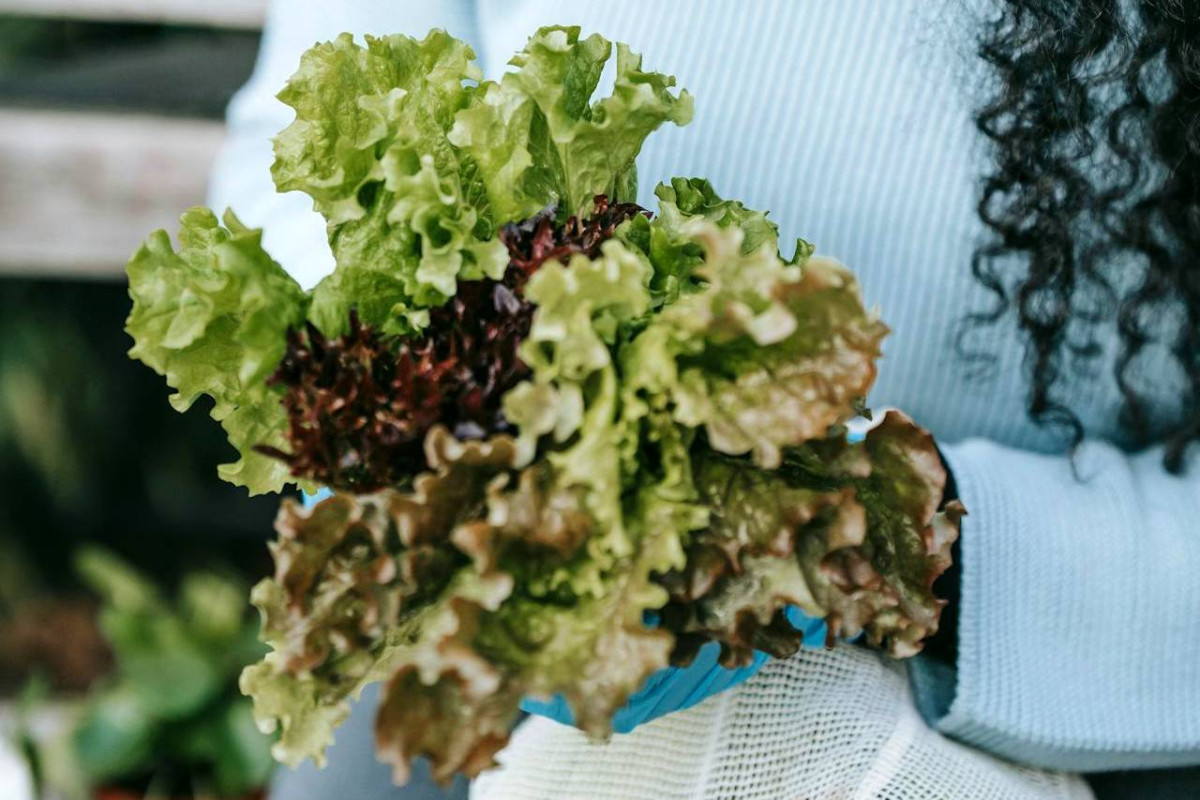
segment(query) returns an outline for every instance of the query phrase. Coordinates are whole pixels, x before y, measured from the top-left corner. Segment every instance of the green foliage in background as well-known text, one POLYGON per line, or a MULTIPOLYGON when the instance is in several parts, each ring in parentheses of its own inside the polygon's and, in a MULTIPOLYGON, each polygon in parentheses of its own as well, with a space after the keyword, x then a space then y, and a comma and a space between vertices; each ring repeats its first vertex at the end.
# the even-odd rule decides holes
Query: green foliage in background
POLYGON ((90 784, 142 786, 160 781, 183 782, 198 794, 236 797, 265 785, 271 769, 270 740, 255 728, 250 701, 237 691, 237 677, 242 667, 261 657, 265 648, 257 641, 257 625, 248 616, 243 583, 208 571, 186 575, 173 604, 151 582, 105 550, 87 549, 80 554, 77 564, 83 578, 103 599, 100 626, 115 655, 114 674, 92 693, 72 737, 76 757, 90 784))

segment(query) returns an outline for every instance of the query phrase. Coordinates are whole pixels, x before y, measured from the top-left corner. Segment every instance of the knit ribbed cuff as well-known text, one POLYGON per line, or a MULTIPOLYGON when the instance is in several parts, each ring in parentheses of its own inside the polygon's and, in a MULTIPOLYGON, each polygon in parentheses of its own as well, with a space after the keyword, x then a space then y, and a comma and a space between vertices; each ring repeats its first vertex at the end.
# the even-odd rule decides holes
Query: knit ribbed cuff
POLYGON ((917 706, 930 725, 947 735, 1012 760, 1042 768, 1082 771, 1185 765, 1200 760, 1200 728, 1194 711, 1183 708, 1200 694, 1186 683, 1192 672, 1179 648, 1166 646, 1140 603, 1151 603, 1159 614, 1172 614, 1188 605, 1171 599, 1171 589, 1157 584, 1146 562, 1144 502, 1125 456, 1105 448, 1077 464, 1089 474, 1083 482, 1073 474, 1068 459, 1009 449, 987 441, 973 440, 945 448, 945 456, 956 477, 961 498, 968 511, 961 548, 962 576, 957 661, 952 667, 918 659, 909 670, 917 706))

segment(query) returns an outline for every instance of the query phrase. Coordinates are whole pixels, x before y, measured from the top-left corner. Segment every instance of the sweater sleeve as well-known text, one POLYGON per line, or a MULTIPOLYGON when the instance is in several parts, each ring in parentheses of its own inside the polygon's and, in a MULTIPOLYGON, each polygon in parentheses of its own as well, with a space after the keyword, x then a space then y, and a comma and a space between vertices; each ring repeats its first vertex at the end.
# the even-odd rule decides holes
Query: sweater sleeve
POLYGON ((1163 469, 1161 448, 1130 455, 1108 444, 1088 443, 1077 454, 1074 467, 1066 457, 1036 454, 977 439, 944 447, 945 456, 956 477, 959 495, 969 511, 962 532, 961 598, 956 659, 951 665, 933 658, 918 658, 909 668, 918 706, 930 724, 947 735, 1015 761, 1048 768, 1081 771, 1180 766, 1200 763, 1200 527, 1200 471, 1173 477, 1163 469))
POLYGON ((473 0, 345 0, 271 0, 257 62, 251 80, 237 93, 227 112, 227 139, 212 171, 208 204, 219 212, 231 207, 244 223, 264 229, 264 247, 307 289, 333 270, 333 260, 326 240, 324 221, 312 208, 312 199, 301 193, 277 194, 271 178, 272 138, 291 123, 292 111, 275 98, 299 65, 302 53, 317 42, 330 40, 343 32, 379 35, 399 33, 422 37, 432 28, 442 28, 473 46, 481 61, 473 0))

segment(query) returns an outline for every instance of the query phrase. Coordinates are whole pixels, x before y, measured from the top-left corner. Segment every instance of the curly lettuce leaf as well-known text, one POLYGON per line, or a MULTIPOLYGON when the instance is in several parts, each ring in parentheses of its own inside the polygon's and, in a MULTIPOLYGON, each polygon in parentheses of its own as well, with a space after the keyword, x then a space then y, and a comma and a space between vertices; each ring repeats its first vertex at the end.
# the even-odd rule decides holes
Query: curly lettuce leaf
MULTIPOLYGON (((951 564, 951 548, 960 531, 960 521, 967 511, 957 500, 940 509, 946 480, 945 469, 931 434, 899 411, 889 411, 882 422, 868 433, 860 453, 851 448, 843 456, 835 451, 822 456, 836 474, 851 476, 858 500, 866 508, 867 524, 861 559, 853 556, 827 565, 835 583, 857 595, 874 589, 878 578, 893 592, 895 601, 875 611, 860 605, 843 613, 846 625, 854 625, 867 614, 873 614, 865 626, 869 643, 885 647, 893 657, 907 657, 919 651, 925 638, 935 632, 944 602, 932 592, 933 583, 951 564), (862 476, 864 459, 870 463, 870 473, 862 476), (865 569, 867 561, 874 568, 875 576, 865 569)), ((783 469, 793 476, 803 472, 796 460, 783 469)))
POLYGON ((504 672, 472 647, 485 606, 475 601, 453 597, 437 608, 419 641, 408 649, 387 680, 376 720, 376 745, 380 760, 392 766, 394 783, 405 784, 410 776, 412 760, 419 755, 429 756, 434 778, 447 783, 458 770, 472 776, 495 765, 494 755, 508 742, 508 736, 519 714, 520 687, 507 680, 504 672))
MULTIPOLYGON (((490 543, 506 541, 512 550, 507 556, 489 545, 490 554, 475 566, 488 576, 488 564, 513 577, 515 591, 495 608, 456 600, 438 605, 438 621, 409 652, 388 681, 376 726, 380 756, 393 766, 397 781, 405 780, 413 756, 429 757, 435 778, 448 781, 456 771, 472 776, 495 764, 494 755, 507 741, 523 696, 563 695, 571 705, 577 724, 590 735, 600 739, 610 734, 612 716, 652 673, 667 665, 673 642, 670 633, 645 627, 644 613, 662 606, 668 597, 652 576, 682 562, 682 551, 668 531, 647 528, 638 552, 604 574, 603 591, 574 594, 567 585, 549 589, 535 580, 554 564, 536 566, 537 543, 550 531, 562 531, 562 500, 578 495, 560 490, 539 497, 559 497, 559 502, 537 501, 538 515, 520 515, 527 523, 518 535, 497 535, 496 527, 515 517, 501 509, 513 503, 529 506, 528 469, 522 475, 520 492, 492 497, 486 522, 460 528, 458 534, 485 526, 493 529, 482 539, 490 543)), ((550 535, 551 551, 557 557, 588 558, 586 549, 578 549, 592 531, 572 525, 573 536, 550 535)), ((579 516, 582 505, 568 501, 569 514, 579 516)), ((574 559, 569 558, 559 566, 569 570, 574 559)))
POLYGON ((559 476, 543 463, 490 483, 486 514, 474 522, 462 523, 451 536, 456 547, 471 556, 475 572, 482 579, 500 574, 512 577, 513 593, 494 608, 456 598, 437 604, 436 621, 426 626, 420 641, 409 649, 387 683, 377 722, 377 740, 382 759, 392 764, 397 781, 405 780, 413 756, 428 756, 436 778, 447 781, 456 771, 472 775, 494 764, 493 756, 506 742, 523 696, 563 693, 577 710, 581 725, 596 737, 608 734, 613 714, 654 670, 666 665, 671 636, 644 627, 642 613, 665 602, 666 594, 649 579, 652 572, 668 567, 654 548, 647 548, 606 575, 602 592, 577 594, 567 585, 549 586, 540 578, 591 558, 585 546, 597 526, 585 509, 580 492, 563 486, 559 476))
POLYGON ((455 601, 438 605, 439 621, 407 655, 388 681, 377 721, 377 741, 382 759, 393 766, 397 782, 404 782, 412 759, 419 754, 429 758, 436 778, 447 782, 456 771, 472 776, 495 764, 494 755, 506 744, 523 696, 563 694, 571 704, 580 727, 597 738, 611 733, 611 718, 650 674, 667 665, 672 636, 664 631, 645 628, 642 618, 643 609, 664 603, 666 594, 649 580, 649 559, 641 558, 614 577, 603 596, 573 598, 571 603, 513 595, 495 609, 455 601))
POLYGON ((348 34, 310 49, 279 98, 296 111, 296 120, 276 138, 273 174, 279 191, 305 191, 325 218, 337 268, 314 291, 312 319, 328 336, 344 332, 350 308, 356 306, 362 320, 392 333, 407 333, 423 324, 422 310, 453 297, 458 280, 502 275, 508 258, 494 234, 500 224, 525 218, 556 202, 563 214, 587 212, 596 194, 631 200, 635 192, 634 160, 645 138, 667 120, 683 125, 691 116, 690 96, 672 93, 673 77, 642 71, 640 58, 618 44, 615 87, 610 97, 590 101, 613 45, 596 35, 581 39, 577 28, 545 28, 511 62, 519 68, 495 82, 478 83, 481 76, 470 47, 438 30, 419 41, 408 36, 367 37, 361 46, 348 34))
POLYGON ((647 286, 650 268, 644 257, 615 240, 603 243, 600 256, 592 261, 579 254, 567 264, 548 262, 529 280, 524 295, 537 306, 529 333, 519 352, 534 376, 504 396, 505 416, 518 427, 522 459, 531 460, 544 436, 554 443, 546 457, 563 485, 584 491, 589 510, 603 533, 603 543, 594 544, 595 561, 584 573, 571 576, 572 582, 599 585, 596 571, 609 567, 612 558, 629 554, 632 546, 623 522, 621 456, 626 434, 618 427, 619 404, 618 377, 612 352, 631 326, 643 319, 650 309, 650 295, 647 286))
POLYGON ((824 436, 827 429, 856 415, 856 408, 873 383, 880 343, 888 329, 863 307, 851 272, 829 259, 807 259, 797 263, 785 263, 768 243, 747 254, 742 245, 746 237, 740 227, 724 227, 700 217, 689 220, 681 230, 704 249, 705 258, 694 274, 705 282, 702 289, 679 298, 656 315, 622 353, 623 382, 638 391, 669 396, 675 421, 689 427, 704 429, 709 444, 718 451, 732 455, 751 454, 757 464, 768 469, 779 466, 782 448, 824 436))
POLYGON ((170 399, 172 406, 184 412, 203 394, 213 399, 212 417, 219 421, 242 458, 219 467, 221 477, 256 494, 278 491, 291 480, 286 465, 251 450, 258 444, 283 445, 286 420, 279 393, 264 383, 284 355, 287 328, 302 324, 309 304, 306 294, 261 247, 261 231, 246 228, 229 212, 223 228, 208 209, 194 209, 182 216, 178 253, 165 230, 152 234, 126 267, 133 307, 125 325, 135 344, 128 353, 164 376, 175 393, 170 399))
MULTIPOLYGON (((692 219, 701 218, 709 221, 721 228, 736 228, 742 231, 741 252, 750 254, 764 247, 778 251, 778 226, 763 212, 748 208, 739 201, 722 199, 708 180, 700 178, 674 178, 667 184, 660 184, 654 191, 660 202, 657 227, 674 238, 686 241, 690 238, 684 228, 692 219)), ((798 250, 805 257, 812 252, 804 243, 798 250)))
POLYGON ((458 280, 500 275, 508 262, 502 246, 493 236, 495 228, 475 163, 458 152, 446 139, 456 112, 468 106, 477 90, 473 82, 481 78, 471 48, 440 30, 419 41, 408 36, 367 37, 362 47, 348 33, 305 52, 299 69, 278 97, 297 112, 294 122, 277 137, 272 172, 279 191, 303 191, 313 198, 315 209, 325 216, 337 268, 314 291, 312 319, 327 335, 343 334, 352 306, 364 321, 393 333, 407 333, 421 322, 419 310, 453 296, 458 280))
MULTIPOLYGON (((386 684, 377 722, 378 751, 402 783, 415 756, 428 756, 438 779, 448 780, 456 771, 472 775, 490 766, 517 717, 522 696, 564 694, 583 728, 597 737, 609 734, 612 715, 651 673, 667 665, 673 636, 644 626, 644 613, 663 606, 669 597, 653 576, 684 565, 681 540, 665 522, 670 491, 647 488, 633 517, 638 549, 597 576, 604 583, 595 591, 544 581, 543 577, 589 564, 597 526, 584 504, 584 493, 565 484, 546 461, 519 469, 514 441, 501 437, 485 442, 460 442, 438 428, 426 440, 433 471, 417 478, 410 492, 389 490, 366 496, 337 495, 307 510, 286 503, 278 520, 279 541, 272 547, 277 573, 254 589, 272 654, 243 673, 242 689, 253 697, 260 727, 280 733, 274 756, 291 765, 309 757, 320 762, 347 710, 345 702, 371 680, 386 684)), ((663 471, 679 481, 683 473, 673 466, 663 471)))
POLYGON ((509 62, 518 69, 505 75, 500 81, 481 84, 478 104, 459 113, 450 140, 473 156, 500 220, 516 220, 531 216, 547 204, 556 203, 564 216, 587 214, 596 195, 604 194, 616 202, 633 201, 636 195, 636 157, 649 134, 668 121, 682 126, 692 119, 692 97, 683 91, 673 95, 674 77, 642 70, 642 58, 620 42, 616 45, 615 82, 611 95, 592 102, 603 70, 612 53, 612 43, 595 34, 582 39, 579 27, 546 27, 533 34, 523 50, 509 62))
POLYGON ((242 690, 254 698, 256 716, 263 731, 281 730, 274 752, 277 759, 292 766, 309 757, 320 763, 333 731, 349 712, 345 702, 369 682, 386 677, 402 655, 401 647, 416 640, 434 601, 446 595, 503 597, 511 588, 511 579, 492 574, 464 585, 463 571, 470 559, 451 542, 455 528, 482 512, 490 482, 511 468, 515 451, 510 439, 463 444, 438 427, 426 439, 431 472, 417 477, 410 492, 387 490, 368 496, 336 495, 306 510, 286 500, 275 523, 279 539, 271 546, 276 573, 256 586, 251 598, 262 614, 262 637, 273 651, 261 662, 246 669, 242 677, 242 690))
POLYGON ((275 140, 276 160, 271 170, 279 191, 303 191, 313 198, 315 207, 334 226, 365 217, 373 204, 365 202, 368 187, 377 189, 383 178, 381 159, 398 138, 423 139, 430 143, 430 152, 447 150, 444 133, 456 110, 466 105, 471 90, 463 82, 481 78, 470 47, 440 31, 433 31, 422 41, 402 35, 365 38, 365 46, 358 45, 350 34, 343 34, 333 41, 317 44, 302 55, 300 65, 278 97, 295 111, 295 120, 275 140))
MULTIPOLYGON (((736 228, 742 232, 741 252, 748 255, 762 248, 778 250, 778 227, 762 212, 748 208, 738 201, 722 199, 706 179, 676 177, 654 189, 660 205, 653 219, 634 218, 618 232, 618 237, 628 245, 645 253, 653 268, 650 286, 655 309, 673 303, 683 295, 702 289, 706 283, 697 272, 705 262, 705 250, 685 228, 689 222, 698 218, 706 220, 721 228, 736 228)), ((813 250, 809 243, 799 240, 791 264, 809 258, 813 250)))
POLYGON ((663 578, 673 600, 663 616, 686 650, 711 639, 721 642, 725 664, 747 663, 757 648, 781 657, 793 653, 802 635, 786 624, 785 607, 796 604, 809 616, 826 619, 831 638, 852 637, 864 631, 870 644, 883 647, 894 657, 906 657, 920 650, 922 639, 936 631, 943 602, 932 593, 932 583, 947 568, 963 509, 955 502, 938 511, 946 476, 930 435, 894 410, 858 444, 832 438, 788 451, 779 471, 762 470, 746 460, 712 454, 698 460, 696 478, 701 494, 712 509, 712 523, 692 540, 686 567, 663 578))

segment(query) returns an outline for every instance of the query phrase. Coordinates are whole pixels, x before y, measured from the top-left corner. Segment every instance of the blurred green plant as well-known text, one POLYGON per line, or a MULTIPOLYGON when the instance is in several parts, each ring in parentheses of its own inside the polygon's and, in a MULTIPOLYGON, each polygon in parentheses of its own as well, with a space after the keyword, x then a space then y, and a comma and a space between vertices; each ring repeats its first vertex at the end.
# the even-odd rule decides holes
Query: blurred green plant
POLYGON ((62 735, 52 735, 53 731, 60 730, 59 722, 67 706, 54 702, 51 681, 43 672, 33 672, 10 706, 10 713, 0 731, 0 736, 25 764, 28 789, 17 795, 31 797, 35 800, 90 800, 73 753, 62 735))
POLYGON ((90 548, 79 554, 76 565, 85 582, 102 597, 100 629, 114 652, 115 672, 94 689, 71 736, 79 767, 92 787, 118 787, 149 795, 179 796, 182 791, 196 797, 238 798, 265 786, 273 764, 270 754, 271 739, 255 727, 250 701, 239 693, 236 680, 243 667, 261 657, 265 649, 257 640, 257 622, 248 616, 247 589, 239 580, 208 571, 185 575, 174 603, 165 598, 155 585, 108 551, 90 548))

